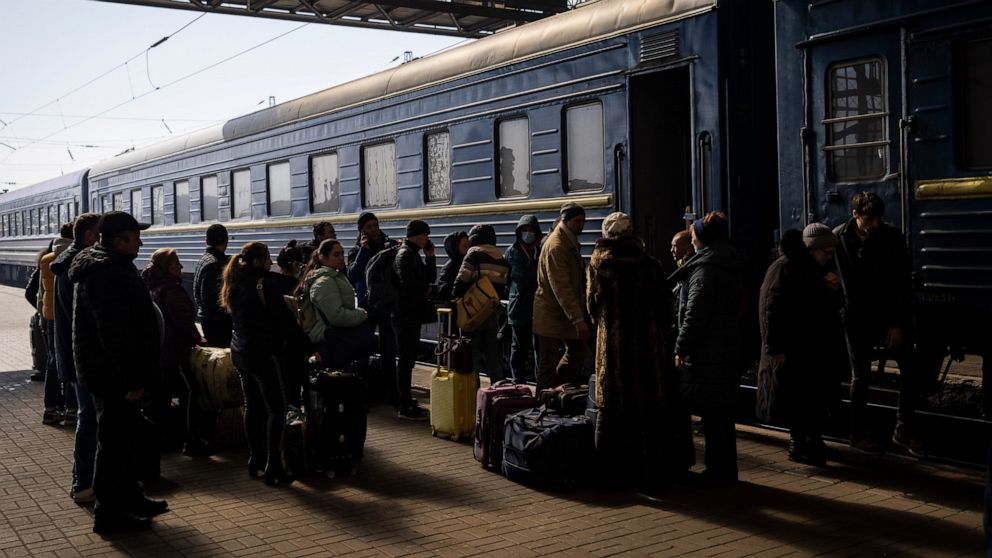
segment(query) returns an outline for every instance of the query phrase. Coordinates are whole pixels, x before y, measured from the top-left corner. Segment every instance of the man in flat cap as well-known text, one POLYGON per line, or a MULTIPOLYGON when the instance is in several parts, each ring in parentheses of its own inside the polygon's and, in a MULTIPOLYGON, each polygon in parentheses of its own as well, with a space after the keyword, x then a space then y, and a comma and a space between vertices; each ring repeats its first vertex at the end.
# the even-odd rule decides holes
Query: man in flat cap
POLYGON ((160 374, 159 365, 160 344, 159 319, 151 298, 133 263, 141 246, 140 231, 150 226, 121 211, 112 211, 103 215, 99 223, 100 241, 92 247, 81 251, 72 262, 67 277, 74 283, 73 350, 77 379, 91 393, 96 410, 98 443, 94 487, 96 497, 94 532, 105 533, 142 529, 150 526, 149 518, 167 511, 167 502, 146 499, 139 483, 136 468, 136 448, 146 443, 147 432, 142 432, 139 400, 155 375, 160 374))
POLYGON ((582 206, 574 203, 567 203, 560 209, 560 219, 543 244, 538 261, 538 286, 535 294, 533 330, 538 338, 539 367, 537 373, 537 390, 548 389, 567 382, 580 382, 587 352, 586 343, 590 336, 585 303, 584 266, 578 237, 584 228, 586 213, 582 206))
POLYGON ((395 258, 393 269, 398 279, 398 289, 394 320, 399 358, 396 370, 396 382, 398 398, 398 417, 403 419, 418 420, 426 418, 425 410, 417 405, 410 393, 412 371, 419 347, 421 327, 425 316, 434 311, 429 296, 437 274, 435 248, 429 237, 430 227, 425 221, 411 220, 406 227, 406 237, 395 258), (420 257, 423 250, 424 258, 420 257))

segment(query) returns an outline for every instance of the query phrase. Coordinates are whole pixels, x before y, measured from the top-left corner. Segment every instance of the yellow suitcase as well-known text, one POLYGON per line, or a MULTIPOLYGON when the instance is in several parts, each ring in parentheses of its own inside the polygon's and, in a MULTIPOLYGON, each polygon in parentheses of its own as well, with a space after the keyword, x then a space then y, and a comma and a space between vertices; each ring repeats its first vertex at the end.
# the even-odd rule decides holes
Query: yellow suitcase
MULTIPOLYGON (((450 354, 439 350, 438 365, 431 377, 430 396, 430 421, 432 434, 436 436, 445 435, 456 441, 463 437, 469 438, 474 435, 476 393, 478 386, 478 376, 475 372, 467 373, 450 371, 450 354), (449 366, 442 366, 443 362, 449 366)), ((445 308, 438 308, 439 347, 442 347, 445 340, 445 329, 442 322, 447 317, 447 330, 451 332, 451 309, 445 308)))

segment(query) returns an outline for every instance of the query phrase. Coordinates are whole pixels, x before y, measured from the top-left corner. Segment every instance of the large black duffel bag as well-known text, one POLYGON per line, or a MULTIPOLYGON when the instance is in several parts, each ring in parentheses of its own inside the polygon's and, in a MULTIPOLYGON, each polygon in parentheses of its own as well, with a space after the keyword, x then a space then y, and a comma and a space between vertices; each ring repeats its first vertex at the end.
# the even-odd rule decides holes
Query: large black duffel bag
POLYGON ((507 418, 504 430, 504 448, 502 468, 507 478, 516 482, 549 488, 568 488, 587 480, 594 467, 594 422, 585 415, 567 416, 543 407, 520 412, 507 418))

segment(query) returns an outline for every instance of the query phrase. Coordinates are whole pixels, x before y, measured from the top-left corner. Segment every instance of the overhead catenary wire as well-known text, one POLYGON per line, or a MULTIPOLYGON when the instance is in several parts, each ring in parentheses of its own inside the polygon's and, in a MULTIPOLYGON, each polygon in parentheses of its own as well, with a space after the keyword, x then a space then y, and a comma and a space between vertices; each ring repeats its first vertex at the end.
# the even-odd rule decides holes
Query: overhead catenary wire
MULTIPOLYGON (((19 147, 18 150, 22 150, 41 141, 45 140, 74 127, 104 115, 132 102, 171 86, 177 84, 232 60, 268 44, 310 25, 313 22, 307 22, 270 38, 202 68, 171 81, 155 89, 150 90, 112 106, 96 114, 84 118, 67 126, 19 147)), ((0 165, 4 165, 15 151, 8 154, 0 161, 0 165)))

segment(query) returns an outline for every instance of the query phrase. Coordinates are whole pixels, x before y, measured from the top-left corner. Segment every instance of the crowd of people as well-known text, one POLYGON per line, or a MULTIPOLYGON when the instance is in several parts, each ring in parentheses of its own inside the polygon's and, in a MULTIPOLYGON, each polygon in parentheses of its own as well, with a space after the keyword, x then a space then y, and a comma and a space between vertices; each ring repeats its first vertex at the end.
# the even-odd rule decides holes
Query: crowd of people
MULTIPOLYGON (((331 223, 317 223, 307 244, 291 241, 277 253, 275 269, 268 245, 253 240, 228 256, 229 232, 219 223, 206 229, 206 248, 193 273, 192 300, 182 285, 182 265, 174 248, 156 249, 140 274, 134 269, 145 225, 122 211, 79 215, 39 258, 39 306, 51 350, 45 384, 43 423, 76 425, 71 498, 80 503, 96 502, 94 531, 107 532, 148 527, 150 518, 167 511, 167 502, 145 498, 141 486, 155 478, 173 396, 178 396, 185 424, 181 446, 190 457, 212 453, 212 413, 200 407, 189 356, 196 345, 229 349, 243 386, 249 474, 274 485, 294 482, 281 455, 288 407, 304 405, 309 368, 353 368, 402 419, 423 420, 427 413, 410 394, 422 325, 436 319, 435 306, 452 303, 484 276, 508 302, 505 332, 495 314, 470 333, 473 368, 495 382, 505 377, 500 335, 512 335, 508 375, 516 384, 535 380, 538 390, 588 381, 587 363, 595 367, 596 443, 599 480, 606 485, 633 484, 652 491, 680 481, 694 462, 691 414, 700 417, 705 438, 705 481, 721 485, 738 480, 734 419, 739 381, 746 367, 744 321, 751 313, 747 264, 728 239, 728 220, 722 212, 709 212, 671 240, 674 274, 648 253, 627 214, 609 214, 587 264, 579 238, 585 229, 586 210, 568 202, 545 235, 536 216, 522 215, 506 252, 498 249, 496 230, 485 223, 443 239, 448 259, 439 276, 428 223, 410 220, 403 241, 390 240, 371 211, 358 216, 358 241, 346 252, 331 223)), ((782 233, 779 258, 769 267, 757 301, 762 347, 758 373, 758 416, 790 427, 789 458, 818 466, 830 458, 821 436, 845 377, 852 378, 852 445, 867 452, 879 450, 865 416, 870 362, 878 345, 892 351, 902 374, 898 422, 891 440, 917 454, 925 450, 912 421, 918 395, 911 323, 908 255, 903 235, 880 219, 885 208, 876 194, 854 195, 851 220, 834 230, 820 223, 782 233)))

